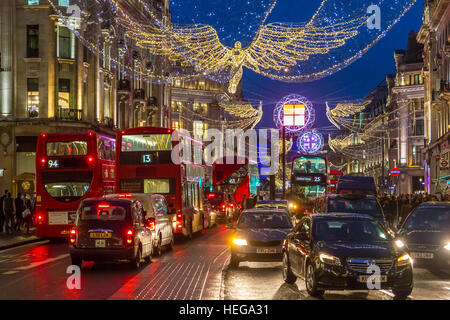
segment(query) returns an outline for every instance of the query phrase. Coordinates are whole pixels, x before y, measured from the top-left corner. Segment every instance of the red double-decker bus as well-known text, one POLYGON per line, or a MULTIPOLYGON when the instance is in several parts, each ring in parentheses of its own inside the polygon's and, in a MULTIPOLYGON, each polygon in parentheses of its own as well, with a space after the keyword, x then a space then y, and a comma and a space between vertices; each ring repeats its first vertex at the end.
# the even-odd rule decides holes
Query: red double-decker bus
POLYGON ((204 200, 204 186, 206 175, 206 166, 197 163, 202 163, 203 144, 189 137, 171 129, 148 127, 143 127, 122 131, 117 134, 116 143, 119 149, 116 156, 117 173, 115 187, 116 193, 151 193, 164 195, 169 206, 170 210, 174 233, 190 237, 205 228, 208 220, 207 213, 203 210, 204 200), (183 144, 184 150, 174 150, 179 144, 183 144), (172 162, 172 152, 179 163, 172 162), (189 153, 186 148, 191 149, 189 153), (173 138, 173 134, 178 136, 173 138))
POLYGON ((113 193, 115 176, 115 139, 107 136, 90 131, 85 133, 42 134, 38 137, 36 157, 36 185, 37 197, 36 202, 37 236, 47 238, 63 238, 68 237, 76 216, 76 212, 81 201, 87 198, 101 197, 105 194, 113 193))

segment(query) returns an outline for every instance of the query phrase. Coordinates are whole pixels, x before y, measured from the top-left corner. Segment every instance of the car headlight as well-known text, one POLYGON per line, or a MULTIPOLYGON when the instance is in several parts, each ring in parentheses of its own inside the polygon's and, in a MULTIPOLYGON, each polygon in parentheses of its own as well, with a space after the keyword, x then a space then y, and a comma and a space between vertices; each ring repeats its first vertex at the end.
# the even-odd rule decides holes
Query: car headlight
POLYGON ((410 254, 405 254, 397 259, 397 265, 400 266, 405 266, 411 264, 413 264, 413 259, 408 255, 410 254))
POLYGON ((319 255, 319 257, 320 261, 326 264, 337 266, 341 266, 341 262, 339 258, 323 253, 319 255))
POLYGON ((443 247, 447 250, 450 251, 450 242, 449 242, 443 247))
POLYGON ((245 239, 235 238, 234 237, 233 242, 234 244, 238 246, 247 246, 247 241, 245 239))
POLYGON ((398 248, 403 248, 405 245, 403 241, 401 240, 397 240, 396 239, 395 244, 398 248))

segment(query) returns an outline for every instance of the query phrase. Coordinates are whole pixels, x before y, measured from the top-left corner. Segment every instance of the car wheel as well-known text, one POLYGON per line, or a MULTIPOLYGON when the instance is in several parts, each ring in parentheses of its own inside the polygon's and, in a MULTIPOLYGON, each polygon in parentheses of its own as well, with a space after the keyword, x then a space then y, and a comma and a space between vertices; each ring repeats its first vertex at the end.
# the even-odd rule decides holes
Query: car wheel
POLYGON ((145 263, 149 264, 152 263, 152 254, 149 254, 148 256, 144 258, 145 263))
POLYGON ((140 246, 139 247, 139 248, 134 259, 131 260, 131 266, 136 269, 139 269, 141 265, 142 257, 142 250, 140 246))
POLYGON ((82 266, 82 259, 80 257, 76 256, 71 256, 71 261, 72 265, 77 266, 81 268, 82 266))
POLYGON ((231 256, 230 264, 229 267, 235 269, 233 268, 238 268, 240 263, 240 262, 236 255, 232 253, 231 256))
POLYGON ((160 257, 162 254, 162 242, 161 235, 159 235, 158 239, 158 243, 156 247, 153 248, 153 256, 160 257))
POLYGON ((408 296, 412 293, 412 288, 408 289, 404 289, 400 290, 398 289, 394 289, 392 290, 395 297, 395 300, 406 300, 408 296))
POLYGON ((306 287, 308 294, 314 297, 318 297, 319 298, 323 296, 324 292, 323 290, 317 290, 317 281, 315 275, 315 271, 313 266, 310 262, 306 267, 306 275, 305 277, 306 287))
POLYGON ((283 266, 282 264, 283 271, 283 279, 286 283, 290 284, 294 284, 296 282, 297 278, 292 272, 290 266, 288 256, 286 252, 285 252, 283 256, 283 266))
POLYGON ((174 247, 174 236, 172 233, 172 237, 170 243, 166 245, 166 249, 169 251, 172 251, 174 247))

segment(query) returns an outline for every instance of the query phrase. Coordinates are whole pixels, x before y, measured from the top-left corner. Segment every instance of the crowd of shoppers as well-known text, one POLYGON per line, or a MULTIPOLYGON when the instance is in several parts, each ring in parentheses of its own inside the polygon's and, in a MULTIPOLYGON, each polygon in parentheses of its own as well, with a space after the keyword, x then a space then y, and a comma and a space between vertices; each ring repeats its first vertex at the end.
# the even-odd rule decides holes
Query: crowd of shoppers
POLYGON ((30 233, 30 229, 33 225, 35 209, 35 195, 24 194, 18 193, 18 196, 14 199, 12 198, 11 193, 6 189, 4 193, 0 198, 0 233, 6 232, 8 234, 18 233, 26 230, 26 234, 30 233))
POLYGON ((410 194, 406 195, 395 196, 387 195, 382 195, 378 196, 381 205, 385 214, 387 220, 390 225, 393 226, 404 221, 412 210, 418 206, 423 203, 428 202, 450 201, 450 195, 445 195, 443 196, 439 194, 434 195, 420 194, 410 194))

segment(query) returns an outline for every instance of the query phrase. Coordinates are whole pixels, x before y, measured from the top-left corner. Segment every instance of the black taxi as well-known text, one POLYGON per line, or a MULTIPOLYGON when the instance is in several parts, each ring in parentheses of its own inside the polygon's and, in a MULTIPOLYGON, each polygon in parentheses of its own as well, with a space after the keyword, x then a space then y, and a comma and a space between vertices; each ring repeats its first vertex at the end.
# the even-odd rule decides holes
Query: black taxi
POLYGON ((77 265, 81 267, 83 260, 90 261, 102 261, 129 260, 133 267, 139 268, 143 258, 146 262, 150 262, 153 251, 152 240, 152 234, 149 226, 145 225, 143 214, 144 210, 142 205, 139 201, 127 199, 111 199, 102 198, 98 199, 86 199, 81 203, 77 212, 76 223, 70 233, 70 253, 73 265, 77 265))

